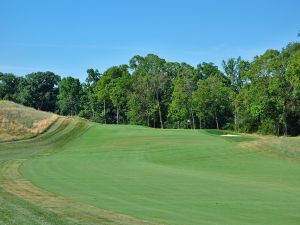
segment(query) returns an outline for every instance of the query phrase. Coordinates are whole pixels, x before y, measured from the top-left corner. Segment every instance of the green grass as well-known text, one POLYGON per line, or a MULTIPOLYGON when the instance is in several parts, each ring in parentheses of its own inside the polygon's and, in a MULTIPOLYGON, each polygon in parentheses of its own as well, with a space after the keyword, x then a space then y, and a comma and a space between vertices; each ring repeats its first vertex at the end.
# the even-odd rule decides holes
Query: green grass
MULTIPOLYGON (((30 225, 35 224, 111 224, 147 224, 151 223, 176 224, 300 224, 300 138, 279 138, 268 136, 251 136, 227 137, 219 136, 233 132, 212 130, 201 131, 185 130, 165 130, 153 129, 136 126, 117 126, 101 125, 74 118, 58 118, 44 133, 32 139, 0 143, 0 224, 30 225)), ((1 101, 0 105, 1 127, 3 136, 9 131, 17 139, 30 137, 26 133, 37 121, 46 119, 51 115, 9 102, 1 101), (9 126, 3 126, 3 121, 9 121, 9 126), (16 128, 26 128, 23 132, 16 128)))
POLYGON ((56 225, 67 224, 71 225, 78 224, 82 224, 78 221, 75 221, 69 218, 57 214, 48 209, 45 209, 34 202, 29 201, 23 197, 19 197, 23 194, 32 190, 26 190, 26 186, 20 186, 17 190, 21 190, 20 196, 16 196, 15 193, 8 193, 13 191, 16 186, 17 177, 13 174, 9 174, 7 170, 5 170, 6 166, 12 164, 18 160, 26 160, 30 158, 51 153, 52 154, 60 147, 65 145, 72 139, 84 132, 87 126, 86 122, 78 120, 68 119, 59 119, 55 124, 51 126, 47 132, 33 139, 10 142, 6 142, 0 143, 0 225, 32 225, 47 224, 56 225))
MULTIPOLYGON (((170 130, 162 130, 146 128, 135 126, 109 126, 94 124, 85 133, 71 132, 69 138, 61 138, 61 144, 50 136, 39 142, 32 140, 38 147, 33 157, 27 154, 27 159, 21 167, 21 174, 35 185, 39 187, 78 203, 89 205, 114 212, 124 214, 154 222, 166 224, 239 224, 300 224, 300 165, 298 160, 300 144, 299 138, 287 139, 263 138, 263 145, 256 145, 252 150, 251 144, 241 147, 246 141, 255 143, 259 142, 261 138, 241 137, 223 137, 212 131, 170 130)), ((10 147, 21 154, 20 145, 10 147)), ((6 152, 10 158, 12 153, 6 152)), ((66 136, 69 131, 64 131, 66 136)), ((56 135, 61 136, 59 131, 56 135)))

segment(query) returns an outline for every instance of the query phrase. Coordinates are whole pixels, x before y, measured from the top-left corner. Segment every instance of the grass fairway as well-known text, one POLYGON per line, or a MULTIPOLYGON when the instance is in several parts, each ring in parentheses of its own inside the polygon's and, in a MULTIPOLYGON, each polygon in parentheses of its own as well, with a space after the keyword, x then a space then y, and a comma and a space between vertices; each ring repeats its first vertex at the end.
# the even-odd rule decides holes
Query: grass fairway
MULTIPOLYGON (((50 153, 28 158, 22 165, 20 169, 21 174, 35 185, 50 192, 79 203, 161 224, 224 224, 228 225, 255 224, 300 224, 300 175, 299 138, 289 139, 277 139, 270 137, 263 140, 250 140, 244 137, 221 137, 218 133, 203 131, 177 130, 162 130, 146 128, 135 126, 110 126, 92 124, 90 128, 79 136, 69 140, 67 144, 62 145, 50 142, 47 146, 55 145, 50 153)), ((41 149, 45 148, 40 144, 41 149)))

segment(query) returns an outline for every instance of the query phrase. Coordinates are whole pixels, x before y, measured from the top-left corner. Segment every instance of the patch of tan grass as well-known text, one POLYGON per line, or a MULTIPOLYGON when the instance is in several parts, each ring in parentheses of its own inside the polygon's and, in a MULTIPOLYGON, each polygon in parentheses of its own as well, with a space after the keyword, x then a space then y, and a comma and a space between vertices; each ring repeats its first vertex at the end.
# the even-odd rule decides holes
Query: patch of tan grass
POLYGON ((300 162, 300 137, 284 137, 264 136, 258 137, 258 141, 244 142, 240 143, 240 146, 247 149, 248 150, 259 152, 272 157, 280 158, 295 162, 300 162))
POLYGON ((0 141, 9 141, 30 138, 42 133, 46 130, 57 120, 58 116, 55 114, 36 110, 32 108, 23 106, 12 102, 6 101, 0 101, 0 141))

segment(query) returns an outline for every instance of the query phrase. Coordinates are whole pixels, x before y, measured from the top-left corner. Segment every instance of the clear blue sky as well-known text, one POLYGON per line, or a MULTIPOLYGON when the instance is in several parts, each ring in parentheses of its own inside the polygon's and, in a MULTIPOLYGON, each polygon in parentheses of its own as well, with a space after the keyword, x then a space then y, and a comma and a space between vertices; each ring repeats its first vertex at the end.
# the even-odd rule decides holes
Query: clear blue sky
POLYGON ((195 66, 201 61, 212 62, 219 65, 223 59, 241 56, 247 60, 269 48, 281 49, 290 41, 300 41, 297 34, 300 29, 300 0, 267 1, 259 0, 237 1, 229 0, 225 1, 169 0, 153 0, 149 1, 137 0, 108 0, 104 1, 80 0, 48 0, 30 1, 0 0, 0 72, 12 72, 19 75, 24 75, 30 72, 49 70, 63 76, 73 76, 84 80, 87 68, 98 68, 101 72, 113 65, 128 63, 129 59, 136 54, 145 55, 149 53, 154 53, 169 61, 186 62, 195 66))

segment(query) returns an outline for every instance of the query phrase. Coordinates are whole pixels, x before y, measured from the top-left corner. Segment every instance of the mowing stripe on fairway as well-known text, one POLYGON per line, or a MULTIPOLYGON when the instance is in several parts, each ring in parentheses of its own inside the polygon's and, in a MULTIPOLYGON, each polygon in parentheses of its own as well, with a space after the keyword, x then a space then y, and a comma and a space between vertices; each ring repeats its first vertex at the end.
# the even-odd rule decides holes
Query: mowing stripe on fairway
MULTIPOLYGON (((265 151, 250 151, 241 145, 250 141, 248 137, 241 137, 240 141, 230 140, 230 137, 224 137, 203 131, 173 130, 162 130, 152 129, 136 126, 119 126, 94 124, 86 132, 70 141, 54 154, 28 159, 21 168, 22 175, 31 180, 33 184, 49 191, 76 201, 99 208, 159 223, 170 224, 300 224, 300 178, 300 164, 295 161, 287 160, 275 151, 271 158, 265 151)), ((288 139, 298 144, 300 139, 288 139)), ((269 152, 273 151, 266 145, 269 152)))

